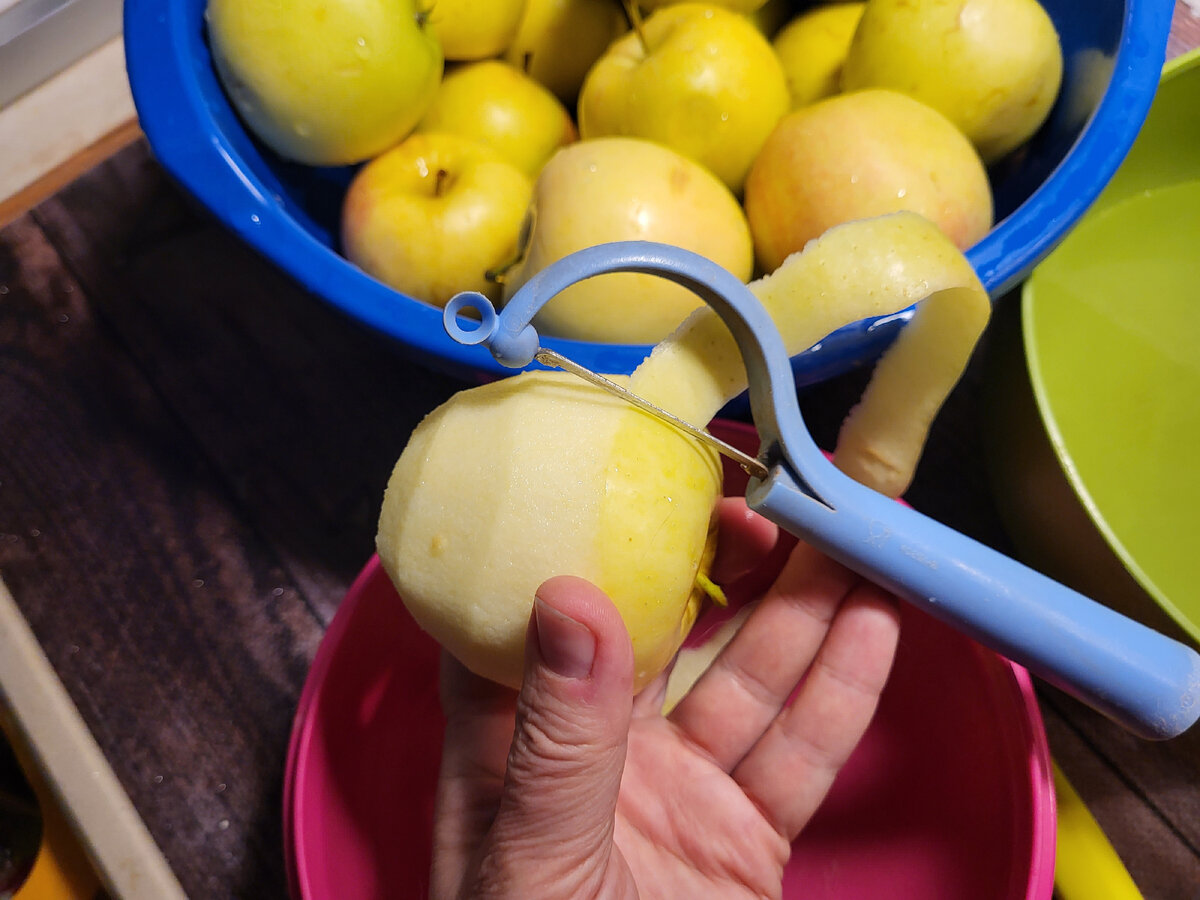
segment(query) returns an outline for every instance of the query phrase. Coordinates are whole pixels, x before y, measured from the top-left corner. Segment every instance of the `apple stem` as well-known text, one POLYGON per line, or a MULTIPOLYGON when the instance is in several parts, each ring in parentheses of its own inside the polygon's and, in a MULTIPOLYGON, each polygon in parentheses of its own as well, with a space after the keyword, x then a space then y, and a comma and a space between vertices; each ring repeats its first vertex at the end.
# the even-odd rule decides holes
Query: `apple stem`
POLYGON ((640 42, 644 52, 649 53, 649 49, 647 45, 643 29, 643 22, 640 10, 637 5, 636 0, 622 0, 622 4, 631 27, 637 36, 640 42))
POLYGON ((519 252, 510 259, 493 268, 486 270, 484 274, 485 280, 491 283, 502 285, 506 283, 508 273, 522 260, 522 253, 519 252))
POLYGON ((438 168, 435 174, 434 193, 435 198, 443 195, 449 175, 448 171, 443 168, 438 168))

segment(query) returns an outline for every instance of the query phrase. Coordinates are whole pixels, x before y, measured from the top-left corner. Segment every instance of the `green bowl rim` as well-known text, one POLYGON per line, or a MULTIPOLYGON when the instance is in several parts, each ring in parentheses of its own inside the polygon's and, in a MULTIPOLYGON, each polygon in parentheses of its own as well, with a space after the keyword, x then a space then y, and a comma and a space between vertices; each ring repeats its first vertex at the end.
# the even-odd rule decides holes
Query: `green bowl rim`
MULTIPOLYGON (((1033 284, 1037 273, 1036 269, 1021 287, 1021 325, 1027 371, 1040 417, 1059 465, 1077 499, 1109 547, 1142 589, 1196 641, 1200 643, 1200 624, 1176 606, 1145 572, 1113 531, 1081 479, 1069 453, 1047 396, 1043 375, 1035 350, 1037 343, 1032 326, 1033 284)), ((1164 66, 1160 84, 1200 66, 1200 46, 1169 60, 1164 66)))

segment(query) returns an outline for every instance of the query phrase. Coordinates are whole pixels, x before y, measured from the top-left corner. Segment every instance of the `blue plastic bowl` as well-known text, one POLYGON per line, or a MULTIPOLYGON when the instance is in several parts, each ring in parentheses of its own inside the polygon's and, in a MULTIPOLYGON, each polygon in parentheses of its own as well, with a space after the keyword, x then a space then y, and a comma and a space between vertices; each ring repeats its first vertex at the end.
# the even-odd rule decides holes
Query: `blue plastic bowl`
MULTIPOLYGON (((166 171, 228 227, 310 291, 358 321, 397 340, 407 352, 429 366, 460 375, 508 373, 483 348, 458 345, 443 332, 440 310, 385 286, 338 255, 339 206, 353 169, 313 169, 282 161, 249 135, 225 97, 212 66, 203 19, 205 0, 125 0, 124 33, 128 72, 140 122, 155 156, 166 171)), ((1059 32, 1065 60, 1063 88, 1048 122, 1024 149, 992 171, 997 225, 968 252, 968 257, 994 299, 1012 289, 1058 243, 1109 181, 1130 147, 1149 109, 1164 61, 1174 0, 1042 0, 1059 32)), ((909 314, 899 314, 850 324, 792 361, 799 385, 806 385, 834 376, 879 355, 909 314)), ((546 338, 546 344, 596 372, 630 372, 648 354, 649 346, 593 343, 546 338)))

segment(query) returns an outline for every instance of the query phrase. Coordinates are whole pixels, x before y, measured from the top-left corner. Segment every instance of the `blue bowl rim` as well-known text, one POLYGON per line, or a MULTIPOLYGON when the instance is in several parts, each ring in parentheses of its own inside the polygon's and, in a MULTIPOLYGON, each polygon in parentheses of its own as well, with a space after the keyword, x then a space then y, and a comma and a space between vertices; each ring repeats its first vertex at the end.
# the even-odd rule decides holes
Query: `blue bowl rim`
MULTIPOLYGON (((124 35, 128 75, 141 126, 156 159, 166 172, 245 242, 292 277, 300 285, 355 320, 398 341, 429 366, 461 374, 465 370, 484 376, 510 374, 481 347, 464 347, 448 338, 441 324, 441 310, 397 292, 358 269, 295 222, 222 136, 187 57, 185 36, 192 23, 183 4, 157 0, 125 0, 124 35)), ((1070 150, 1042 184, 965 254, 994 301, 1009 292, 1059 243, 1108 182, 1128 152, 1154 97, 1163 64, 1173 11, 1173 0, 1128 0, 1110 84, 1070 150)), ((798 386, 816 383, 876 358, 912 314, 911 309, 846 325, 792 360, 798 386)), ((649 345, 601 344, 546 337, 543 343, 594 371, 628 373, 649 353, 649 345)))

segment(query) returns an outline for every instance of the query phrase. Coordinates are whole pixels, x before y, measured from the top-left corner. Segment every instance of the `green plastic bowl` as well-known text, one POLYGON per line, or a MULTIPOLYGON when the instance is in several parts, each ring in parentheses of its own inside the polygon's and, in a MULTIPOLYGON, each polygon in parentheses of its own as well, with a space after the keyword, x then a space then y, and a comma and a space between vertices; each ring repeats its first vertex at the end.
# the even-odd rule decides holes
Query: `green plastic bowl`
POLYGON ((1200 50, 1170 62, 1144 127, 1114 180, 1071 234, 1032 274, 1022 289, 1019 322, 1011 314, 996 323, 988 381, 987 426, 997 505, 1019 556, 1061 580, 1162 630, 1181 630, 1200 643, 1200 554, 1194 545, 1200 508, 1200 335, 1200 50))

